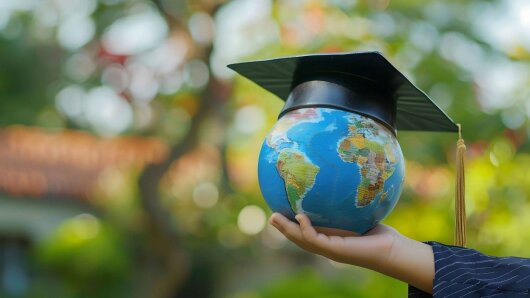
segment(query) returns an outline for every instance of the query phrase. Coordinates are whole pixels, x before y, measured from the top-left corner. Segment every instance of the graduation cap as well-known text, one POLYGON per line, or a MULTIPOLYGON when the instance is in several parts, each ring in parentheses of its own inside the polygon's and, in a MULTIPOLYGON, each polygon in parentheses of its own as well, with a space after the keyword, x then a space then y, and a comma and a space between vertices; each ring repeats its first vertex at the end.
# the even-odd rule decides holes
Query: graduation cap
POLYGON ((338 53, 320 54, 286 57, 238 63, 227 66, 285 101, 285 105, 280 113, 279 118, 292 110, 309 107, 329 107, 349 111, 367 116, 386 126, 394 133, 398 130, 460 132, 457 161, 458 166, 457 185, 457 201, 456 205, 457 221, 456 245, 465 246, 465 212, 463 202, 463 157, 465 146, 461 139, 460 126, 456 124, 421 90, 414 85, 379 52, 357 52, 353 53, 338 53))
POLYGON ((356 53, 320 54, 287 57, 231 64, 227 66, 287 102, 280 113, 280 117, 289 111, 305 107, 333 107, 366 115, 395 130, 434 131, 445 131, 454 132, 458 131, 458 127, 425 93, 415 86, 383 56, 377 52, 360 52, 356 53))

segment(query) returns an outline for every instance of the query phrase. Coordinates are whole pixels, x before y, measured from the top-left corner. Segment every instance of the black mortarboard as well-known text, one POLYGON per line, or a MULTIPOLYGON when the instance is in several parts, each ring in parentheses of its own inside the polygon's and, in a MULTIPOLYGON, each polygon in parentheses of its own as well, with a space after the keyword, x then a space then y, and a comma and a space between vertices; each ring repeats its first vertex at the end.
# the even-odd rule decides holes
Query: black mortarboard
POLYGON ((458 132, 458 126, 423 92, 415 86, 383 56, 377 52, 350 53, 317 54, 270 59, 231 64, 227 66, 279 97, 286 102, 279 117, 292 110, 304 107, 333 107, 366 115, 377 120, 393 130, 442 131, 458 132))

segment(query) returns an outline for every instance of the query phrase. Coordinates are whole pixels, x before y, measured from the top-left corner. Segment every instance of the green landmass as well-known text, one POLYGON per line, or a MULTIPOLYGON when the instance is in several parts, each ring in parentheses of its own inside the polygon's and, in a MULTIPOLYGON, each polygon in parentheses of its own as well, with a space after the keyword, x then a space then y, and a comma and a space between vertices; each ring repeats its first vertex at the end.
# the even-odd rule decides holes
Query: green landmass
POLYGON ((289 202, 294 212, 299 212, 300 206, 299 204, 306 194, 314 185, 316 176, 320 169, 319 167, 313 164, 301 153, 295 150, 282 150, 279 154, 277 164, 277 170, 284 181, 287 195, 289 202))

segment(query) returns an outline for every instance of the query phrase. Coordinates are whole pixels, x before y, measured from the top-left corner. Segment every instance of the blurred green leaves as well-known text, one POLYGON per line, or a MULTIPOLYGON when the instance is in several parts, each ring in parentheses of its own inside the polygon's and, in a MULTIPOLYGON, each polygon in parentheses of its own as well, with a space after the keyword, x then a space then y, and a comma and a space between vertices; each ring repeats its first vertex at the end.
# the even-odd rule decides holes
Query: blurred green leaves
POLYGON ((113 280, 118 281, 129 267, 128 253, 120 236, 113 228, 102 222, 97 218, 88 214, 82 214, 65 221, 59 226, 55 234, 47 240, 40 246, 37 253, 39 261, 44 265, 53 268, 63 278, 67 280, 76 281, 108 282, 113 280))
POLYGON ((405 290, 400 283, 388 277, 373 275, 366 275, 360 270, 356 272, 352 270, 339 270, 339 272, 328 276, 318 272, 311 268, 304 268, 290 273, 284 276, 276 276, 275 279, 267 283, 256 289, 243 291, 225 296, 227 298, 265 298, 288 297, 325 298, 372 297, 399 297, 407 295, 405 290))

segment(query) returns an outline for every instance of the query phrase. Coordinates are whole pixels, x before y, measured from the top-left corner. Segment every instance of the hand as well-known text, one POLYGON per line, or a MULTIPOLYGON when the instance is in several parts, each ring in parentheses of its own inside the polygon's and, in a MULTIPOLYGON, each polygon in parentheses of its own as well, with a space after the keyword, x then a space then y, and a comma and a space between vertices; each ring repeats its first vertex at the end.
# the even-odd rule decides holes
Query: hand
POLYGON ((362 236, 349 236, 345 237, 328 235, 319 232, 312 226, 308 217, 303 214, 299 214, 295 217, 299 224, 294 223, 278 213, 274 213, 268 221, 290 240, 300 247, 310 252, 321 255, 335 261, 359 266, 371 269, 406 282, 431 294, 434 275, 434 257, 430 246, 403 236, 394 229, 388 226, 380 224, 362 236))
POLYGON ((300 214, 296 216, 299 225, 289 220, 279 213, 274 213, 268 221, 287 237, 291 241, 300 247, 310 252, 321 255, 335 261, 365 267, 376 270, 380 263, 387 263, 392 254, 392 250, 395 243, 401 235, 394 229, 388 226, 379 224, 363 236, 359 236, 341 237, 317 232, 306 215, 300 214))

